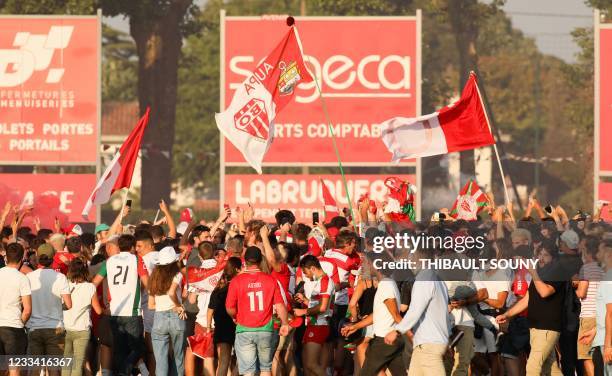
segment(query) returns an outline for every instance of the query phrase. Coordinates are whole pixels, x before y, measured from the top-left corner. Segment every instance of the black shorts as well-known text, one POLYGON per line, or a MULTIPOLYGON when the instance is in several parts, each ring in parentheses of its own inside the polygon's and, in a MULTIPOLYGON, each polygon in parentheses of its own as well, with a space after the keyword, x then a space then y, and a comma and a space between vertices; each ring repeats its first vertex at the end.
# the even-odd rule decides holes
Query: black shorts
POLYGON ((341 326, 345 318, 348 309, 348 305, 335 305, 334 307, 333 314, 331 319, 330 328, 330 334, 327 342, 332 341, 342 337, 340 333, 341 326))
POLYGON ((522 353, 528 353, 530 349, 530 340, 529 323, 527 317, 516 317, 510 320, 507 333, 500 338, 499 353, 508 358, 516 358, 522 353))
POLYGON ((0 355, 25 355, 26 353, 28 341, 26 332, 24 328, 0 327, 0 355))
POLYGON ((112 330, 110 324, 110 316, 106 315, 101 315, 98 320, 94 334, 99 344, 109 347, 113 347, 113 339, 112 330))
POLYGON ((195 328, 197 313, 186 311, 187 316, 185 324, 185 338, 186 338, 195 334, 195 328))

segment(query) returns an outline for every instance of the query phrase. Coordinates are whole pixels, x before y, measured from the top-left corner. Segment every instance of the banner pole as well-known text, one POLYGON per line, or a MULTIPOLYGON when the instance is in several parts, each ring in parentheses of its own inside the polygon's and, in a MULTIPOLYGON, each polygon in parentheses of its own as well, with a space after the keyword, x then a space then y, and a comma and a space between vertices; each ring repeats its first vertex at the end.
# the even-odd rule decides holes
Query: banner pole
POLYGON ((160 209, 158 209, 156 213, 155 218, 153 224, 154 226, 156 222, 157 222, 160 211, 160 209))
MULTIPOLYGON (((337 144, 331 121, 323 95, 317 78, 314 73, 312 76, 319 94, 319 98, 321 101, 323 110, 330 132, 334 149, 338 162, 339 170, 340 170, 343 183, 348 203, 349 211, 352 222, 354 218, 352 207, 352 203, 346 179, 337 144)), ((293 27, 295 31, 297 42, 300 48, 302 55, 305 56, 304 52, 299 35, 297 27, 294 24, 293 27)), ((353 224, 354 227, 354 221, 353 224)))
MULTIPOLYGON (((505 202, 507 206, 510 202, 505 176, 500 158, 498 151, 497 145, 496 141, 493 145, 494 150, 497 160, 498 165, 502 179, 505 197, 505 202)), ((493 134, 491 126, 485 106, 477 83, 476 82, 476 86, 480 102, 483 109, 489 130, 493 134)))

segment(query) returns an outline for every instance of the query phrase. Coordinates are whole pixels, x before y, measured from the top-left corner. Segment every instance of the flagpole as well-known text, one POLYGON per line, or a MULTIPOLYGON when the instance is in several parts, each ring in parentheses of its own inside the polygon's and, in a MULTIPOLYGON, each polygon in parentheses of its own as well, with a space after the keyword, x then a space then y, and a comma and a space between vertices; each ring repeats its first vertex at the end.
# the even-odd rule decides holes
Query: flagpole
MULTIPOLYGON (((505 202, 507 206, 510 202, 505 176, 499 154, 496 141, 493 145, 494 151, 496 156, 499 169, 501 174, 504 191, 505 197, 505 202)), ((477 83, 476 82, 476 87, 481 105, 486 119, 489 130, 491 134, 493 133, 486 109, 477 83)), ((475 72, 470 72, 473 73, 475 72)))
MULTIPOLYGON (((350 216, 352 221, 354 220, 351 197, 350 196, 346 179, 337 144, 331 121, 323 95, 315 73, 312 76, 316 86, 322 105, 322 107, 330 132, 334 149, 338 162, 339 167, 341 174, 342 179, 345 190, 348 203, 350 216)), ((297 27, 293 23, 292 27, 294 28, 298 45, 299 45, 302 55, 305 56, 304 52, 299 35, 297 27)), ((354 227, 354 221, 353 224, 354 227)))
POLYGON ((157 221, 160 211, 160 209, 158 209, 156 213, 155 218, 153 224, 154 226, 157 221))

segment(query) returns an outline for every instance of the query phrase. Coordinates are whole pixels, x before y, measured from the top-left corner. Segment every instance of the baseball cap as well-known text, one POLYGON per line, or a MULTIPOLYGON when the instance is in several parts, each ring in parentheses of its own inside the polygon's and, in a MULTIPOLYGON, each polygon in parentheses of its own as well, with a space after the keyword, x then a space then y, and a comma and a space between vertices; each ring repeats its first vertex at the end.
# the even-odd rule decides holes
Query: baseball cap
POLYGON ((169 247, 164 247, 159 251, 158 255, 158 259, 156 263, 158 265, 167 265, 172 264, 172 263, 177 261, 179 256, 178 255, 174 249, 175 248, 169 247))
POLYGON ((262 260, 262 255, 261 250, 257 247, 253 246, 249 246, 245 252, 244 259, 247 261, 255 262, 256 263, 260 263, 262 260))
POLYGON ((37 250, 37 254, 38 256, 45 255, 49 257, 49 258, 53 258, 55 254, 55 250, 54 249, 50 244, 46 243, 44 243, 39 246, 37 250))
POLYGON ((95 234, 97 234, 102 231, 106 231, 110 230, 110 228, 107 224, 103 223, 101 223, 95 227, 95 234))
POLYGON ((566 230, 561 234, 560 239, 571 249, 577 249, 580 241, 578 234, 575 231, 571 230, 566 230))
POLYGON ((83 233, 83 231, 80 225, 76 224, 72 224, 66 228, 64 232, 69 237, 77 236, 81 236, 83 233))

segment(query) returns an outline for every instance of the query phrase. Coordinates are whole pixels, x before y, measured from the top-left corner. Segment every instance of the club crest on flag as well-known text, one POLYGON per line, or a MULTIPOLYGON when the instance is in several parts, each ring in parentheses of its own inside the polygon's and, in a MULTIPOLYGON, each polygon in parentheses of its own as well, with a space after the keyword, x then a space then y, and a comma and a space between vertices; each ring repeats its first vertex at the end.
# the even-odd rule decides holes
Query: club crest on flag
POLYGON ((224 137, 228 139, 243 155, 245 159, 257 172, 261 174, 264 155, 272 143, 274 136, 274 119, 285 106, 292 101, 295 91, 295 87, 300 83, 313 81, 312 77, 306 68, 295 28, 291 27, 284 37, 259 65, 253 70, 251 75, 237 89, 229 106, 225 111, 215 114, 215 120, 218 128, 224 137))
POLYGON ((463 195, 458 198, 457 209, 457 219, 470 220, 475 220, 478 209, 475 198, 470 195, 463 195))
POLYGON ((279 62, 279 67, 282 73, 280 75, 277 86, 280 93, 280 95, 291 95, 297 85, 301 81, 301 76, 296 62, 294 61, 290 62, 288 66, 284 61, 279 62))
POLYGON ((269 121, 267 112, 265 108, 265 103, 263 99, 251 98, 234 116, 234 126, 239 130, 247 133, 260 141, 267 141, 269 134, 269 126, 268 128, 269 121))

